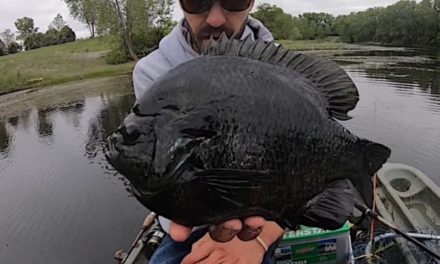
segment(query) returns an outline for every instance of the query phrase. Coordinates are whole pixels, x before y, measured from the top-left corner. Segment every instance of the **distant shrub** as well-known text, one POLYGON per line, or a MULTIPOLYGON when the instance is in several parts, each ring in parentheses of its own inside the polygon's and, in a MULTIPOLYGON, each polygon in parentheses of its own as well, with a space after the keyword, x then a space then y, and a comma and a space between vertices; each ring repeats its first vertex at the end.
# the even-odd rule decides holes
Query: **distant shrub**
POLYGON ((5 47, 6 49, 5 45, 1 39, 0 40, 0 56, 2 56, 6 55, 6 54, 5 47))
POLYGON ((59 32, 60 36, 60 42, 59 44, 63 43, 72 42, 76 40, 76 35, 73 30, 69 27, 68 26, 64 26, 59 32))
MULTIPOLYGON (((147 55, 151 52, 158 48, 160 40, 169 32, 165 28, 155 27, 154 28, 150 28, 142 32, 138 32, 137 34, 132 34, 131 38, 132 46, 134 52, 139 59, 147 55)), ((129 53, 124 47, 124 41, 122 36, 118 37, 120 38, 116 38, 110 43, 112 43, 110 52, 106 56, 106 62, 110 64, 119 64, 124 63, 132 59, 129 53)))
POLYGON ((160 40, 164 37, 166 33, 163 28, 155 27, 154 28, 150 28, 146 31, 141 33, 135 34, 132 35, 132 39, 133 49, 135 53, 138 57, 143 57, 158 48, 160 40))
POLYGON ((105 57, 105 61, 109 64, 115 65, 117 64, 121 64, 126 62, 129 61, 129 58, 123 49, 114 49, 107 53, 105 57))
POLYGON ((45 35, 42 33, 33 33, 27 37, 24 42, 24 46, 26 50, 30 50, 35 49, 42 47, 44 47, 45 41, 45 35))
POLYGON ((7 48, 7 53, 10 54, 14 54, 20 51, 22 47, 16 42, 11 42, 7 48))
POLYGON ((50 28, 46 33, 32 33, 25 39, 24 44, 25 49, 28 50, 34 49, 47 46, 53 45, 64 44, 62 43, 72 42, 76 40, 76 36, 72 29, 68 26, 64 26, 60 31, 54 28, 50 28))

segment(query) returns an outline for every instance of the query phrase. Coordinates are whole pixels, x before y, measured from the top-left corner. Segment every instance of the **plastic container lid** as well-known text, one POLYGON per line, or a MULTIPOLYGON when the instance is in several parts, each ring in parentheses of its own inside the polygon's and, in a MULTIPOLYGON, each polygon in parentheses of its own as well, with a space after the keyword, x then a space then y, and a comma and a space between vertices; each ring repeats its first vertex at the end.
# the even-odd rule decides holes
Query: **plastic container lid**
POLYGON ((320 239, 329 237, 333 237, 346 233, 348 233, 350 229, 350 225, 347 221, 341 228, 334 230, 325 230, 318 228, 314 227, 300 226, 299 230, 286 232, 284 233, 282 241, 287 242, 306 240, 320 239))

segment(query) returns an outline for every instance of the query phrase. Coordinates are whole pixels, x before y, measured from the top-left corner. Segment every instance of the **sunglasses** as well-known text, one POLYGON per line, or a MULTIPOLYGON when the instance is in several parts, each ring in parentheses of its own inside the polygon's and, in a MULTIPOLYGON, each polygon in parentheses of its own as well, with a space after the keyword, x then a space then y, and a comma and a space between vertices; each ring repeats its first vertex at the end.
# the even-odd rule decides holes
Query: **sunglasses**
MULTIPOLYGON (((190 14, 200 14, 209 11, 212 7, 216 0, 180 0, 181 5, 184 11, 190 14)), ((248 9, 251 4, 252 0, 218 0, 224 10, 231 12, 239 12, 248 9)))

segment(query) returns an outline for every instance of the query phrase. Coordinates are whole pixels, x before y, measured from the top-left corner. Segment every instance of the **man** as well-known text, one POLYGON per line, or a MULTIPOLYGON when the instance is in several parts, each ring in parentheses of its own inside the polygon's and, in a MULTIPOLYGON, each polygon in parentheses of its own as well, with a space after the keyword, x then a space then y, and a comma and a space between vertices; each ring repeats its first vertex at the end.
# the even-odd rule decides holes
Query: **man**
MULTIPOLYGON (((263 26, 261 22, 249 16, 251 10, 254 4, 254 0, 179 0, 184 14, 184 19, 159 43, 159 49, 139 61, 135 67, 133 75, 134 87, 136 98, 140 98, 154 80, 175 66, 199 56, 210 37, 217 38, 224 32, 230 37, 244 38, 248 37, 268 42, 273 41, 272 34, 263 26)), ((150 261, 150 263, 182 263, 186 264, 197 263, 272 263, 271 256, 278 240, 283 235, 283 229, 274 222, 266 222, 262 217, 253 217, 231 220, 216 226, 206 227, 197 227, 194 231, 190 228, 182 226, 160 217, 159 219, 162 227, 169 235, 163 242, 150 261)))

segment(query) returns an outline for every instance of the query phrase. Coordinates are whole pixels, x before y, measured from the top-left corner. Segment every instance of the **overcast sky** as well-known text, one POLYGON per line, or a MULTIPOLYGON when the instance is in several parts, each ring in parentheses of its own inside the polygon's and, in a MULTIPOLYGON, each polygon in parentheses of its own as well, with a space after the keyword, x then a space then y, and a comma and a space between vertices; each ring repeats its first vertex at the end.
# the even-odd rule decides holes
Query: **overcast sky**
MULTIPOLYGON (((39 32, 45 32, 51 22, 58 13, 60 13, 69 26, 74 30, 78 37, 88 37, 89 33, 85 25, 73 19, 70 15, 67 6, 63 0, 0 0, 0 33, 8 28, 15 32, 16 30, 14 23, 17 18, 21 18, 25 16, 33 18, 35 27, 39 27, 39 32)), ((334 15, 347 14, 353 11, 359 11, 364 10, 370 7, 383 6, 387 6, 399 0, 256 0, 256 5, 263 3, 268 3, 276 5, 282 8, 285 12, 296 15, 306 12, 326 12, 334 15)), ((174 13, 174 17, 176 20, 182 17, 179 7, 175 4, 174 13)))

